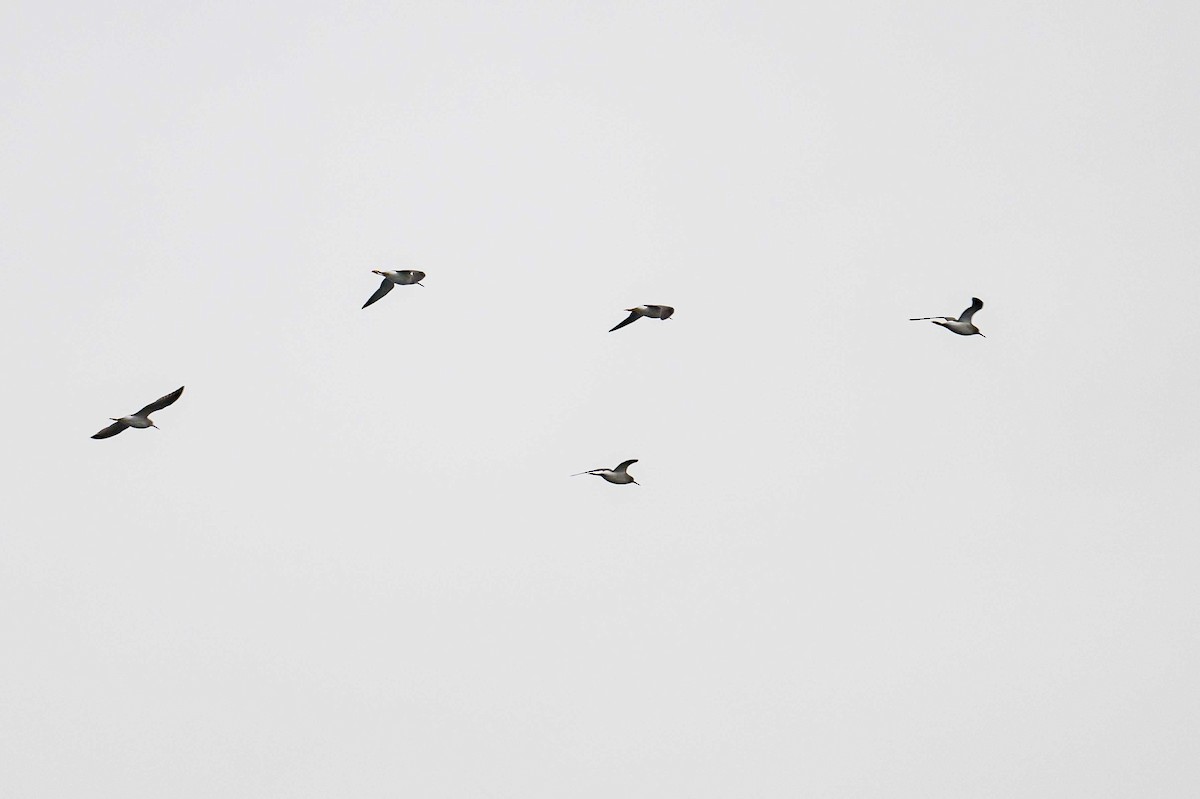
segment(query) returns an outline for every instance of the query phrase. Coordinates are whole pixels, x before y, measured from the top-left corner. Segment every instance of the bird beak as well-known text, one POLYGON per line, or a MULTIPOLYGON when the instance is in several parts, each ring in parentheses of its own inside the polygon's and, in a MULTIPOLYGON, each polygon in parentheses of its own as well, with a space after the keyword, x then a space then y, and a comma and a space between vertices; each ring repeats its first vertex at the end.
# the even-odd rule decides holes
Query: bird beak
POLYGON ((987 337, 983 334, 981 333, 977 334, 980 335, 982 337, 987 337))
POLYGON ((419 282, 415 284, 422 287, 423 287, 423 284, 419 282))

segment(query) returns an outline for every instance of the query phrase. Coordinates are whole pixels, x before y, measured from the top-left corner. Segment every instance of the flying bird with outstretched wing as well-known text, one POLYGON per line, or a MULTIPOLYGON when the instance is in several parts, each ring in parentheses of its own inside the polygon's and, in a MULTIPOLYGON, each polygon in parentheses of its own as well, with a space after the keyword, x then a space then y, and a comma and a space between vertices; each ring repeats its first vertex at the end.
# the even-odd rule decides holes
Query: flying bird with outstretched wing
POLYGON ((972 298, 972 304, 960 314, 959 318, 947 317, 934 317, 914 318, 909 321, 929 321, 959 335, 967 336, 978 335, 985 337, 972 322, 974 314, 983 308, 984 303, 978 298, 972 298))
POLYGON ((414 284, 424 286, 419 282, 425 278, 425 273, 417 270, 408 270, 390 271, 372 270, 373 273, 383 277, 381 284, 374 294, 370 297, 362 307, 364 309, 388 294, 395 285, 409 285, 414 284))
POLYGON ((627 318, 609 330, 610 333, 632 323, 643 317, 655 318, 665 320, 670 318, 674 312, 674 308, 670 306, 650 304, 652 305, 644 305, 633 308, 625 309, 631 313, 627 318))
POLYGON ((184 391, 184 387, 182 386, 176 390, 152 402, 133 414, 119 418, 109 417, 115 423, 92 435, 92 439, 105 439, 116 435, 130 427, 142 429, 153 427, 158 429, 156 424, 150 419, 150 415, 169 406, 178 400, 184 391))

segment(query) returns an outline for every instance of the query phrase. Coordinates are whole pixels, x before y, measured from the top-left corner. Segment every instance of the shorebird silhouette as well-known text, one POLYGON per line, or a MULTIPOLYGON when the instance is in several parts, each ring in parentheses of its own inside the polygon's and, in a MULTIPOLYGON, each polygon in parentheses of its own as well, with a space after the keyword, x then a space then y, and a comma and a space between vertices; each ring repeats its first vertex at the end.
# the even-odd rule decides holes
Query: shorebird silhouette
POLYGON ((599 476, 611 483, 618 484, 629 484, 631 483, 640 485, 632 476, 627 473, 627 468, 632 464, 638 462, 638 459, 631 459, 621 463, 614 469, 595 469, 575 474, 570 476, 580 476, 586 474, 599 476))
POLYGON ((957 319, 950 317, 930 317, 909 319, 912 321, 930 321, 947 329, 959 335, 967 336, 974 335, 984 336, 972 322, 973 315, 985 305, 979 298, 972 298, 972 304, 957 319))
POLYGON ((182 385, 179 389, 154 401, 133 414, 118 418, 111 418, 115 423, 94 434, 91 438, 96 439, 103 439, 114 436, 129 427, 142 429, 152 427, 158 429, 156 424, 149 418, 150 414, 167 407, 175 402, 183 394, 184 388, 182 385))
POLYGON ((419 282, 426 277, 424 272, 413 270, 386 271, 372 270, 373 273, 384 277, 381 285, 362 307, 364 309, 388 294, 395 285, 408 285, 412 284, 423 285, 419 282))
POLYGON ((630 316, 608 331, 612 332, 632 323, 643 316, 665 320, 671 317, 674 311, 674 307, 662 305, 644 305, 634 308, 625 309, 630 312, 630 316))

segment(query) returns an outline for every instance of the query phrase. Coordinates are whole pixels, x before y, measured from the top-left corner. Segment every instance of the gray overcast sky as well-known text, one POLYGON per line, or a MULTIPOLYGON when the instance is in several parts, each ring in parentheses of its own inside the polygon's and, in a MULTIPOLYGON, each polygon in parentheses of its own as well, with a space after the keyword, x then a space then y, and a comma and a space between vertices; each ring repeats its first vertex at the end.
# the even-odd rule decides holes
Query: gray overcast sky
POLYGON ((1008 2, 255 4, 9 2, 0 17, 0 357, 7 436, 0 468, 0 794, 15 797, 758 797, 1182 797, 1200 794, 1198 635, 1200 376, 1196 360, 1200 189, 1200 12, 1194 3, 1008 2), (184 383, 183 400, 155 416, 162 428, 91 442, 95 430, 184 383), (906 317, 958 313, 976 295, 985 338, 961 338, 906 317), (364 312, 381 268, 424 269, 427 288, 402 287, 364 312), (566 476, 632 457, 641 488, 566 476), (637 303, 674 304, 676 317, 605 332, 637 303))

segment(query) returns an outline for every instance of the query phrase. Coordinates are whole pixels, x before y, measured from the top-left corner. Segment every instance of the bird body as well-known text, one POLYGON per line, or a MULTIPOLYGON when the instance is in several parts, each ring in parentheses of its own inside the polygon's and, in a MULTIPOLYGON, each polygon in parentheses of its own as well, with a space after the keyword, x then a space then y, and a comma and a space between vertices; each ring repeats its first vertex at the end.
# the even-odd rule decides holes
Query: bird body
POLYGON ((156 425, 147 417, 136 415, 131 415, 119 418, 114 418, 113 421, 119 421, 128 427, 132 427, 140 429, 145 429, 156 425))
POLYGON ((976 335, 984 336, 973 323, 972 319, 975 313, 983 308, 983 302, 977 298, 972 298, 972 303, 957 319, 950 317, 930 317, 909 319, 912 321, 929 321, 959 335, 965 336, 976 335))
POLYGON ((643 316, 665 320, 671 317, 674 312, 674 308, 670 306, 660 305, 643 305, 626 309, 631 315, 608 331, 612 332, 636 321, 643 316))
POLYGON ((102 439, 114 436, 130 427, 141 429, 153 427, 157 429, 157 425, 150 419, 150 414, 162 409, 174 403, 182 394, 185 388, 181 386, 179 389, 154 401, 135 413, 127 416, 116 418, 109 417, 115 423, 92 435, 92 439, 102 439))
POLYGON ((636 484, 640 485, 632 476, 628 474, 627 469, 630 465, 637 462, 637 459, 632 459, 623 462, 614 469, 595 469, 573 475, 571 476, 578 476, 586 474, 600 476, 608 482, 615 484, 636 484))
POLYGON ((372 270, 373 273, 383 277, 381 285, 361 308, 366 308, 388 294, 395 285, 409 285, 414 284, 423 285, 419 282, 425 278, 425 273, 417 270, 404 270, 390 271, 372 270))
POLYGON ((954 319, 947 320, 930 320, 937 324, 954 333, 965 336, 973 335, 977 334, 982 335, 977 327, 970 323, 954 319))

